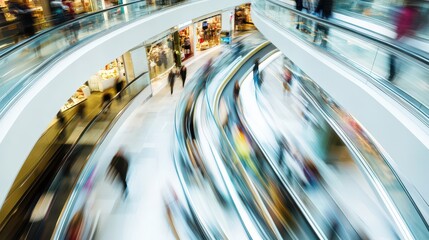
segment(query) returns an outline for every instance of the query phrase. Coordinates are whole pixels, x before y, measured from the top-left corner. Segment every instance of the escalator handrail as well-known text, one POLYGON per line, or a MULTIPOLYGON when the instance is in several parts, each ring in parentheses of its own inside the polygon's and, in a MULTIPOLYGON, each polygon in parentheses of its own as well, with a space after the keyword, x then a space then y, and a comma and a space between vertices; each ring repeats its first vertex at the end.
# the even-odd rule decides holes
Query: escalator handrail
MULTIPOLYGON (((401 215, 398 209, 393 201, 387 192, 387 191, 377 175, 372 169, 367 162, 359 149, 351 139, 350 139, 337 121, 330 116, 330 114, 326 113, 320 105, 317 100, 315 100, 311 93, 308 92, 305 87, 303 87, 301 82, 298 81, 298 84, 303 93, 307 96, 325 119, 334 130, 338 134, 352 154, 358 159, 359 164, 361 164, 366 174, 365 174, 370 180, 378 191, 381 198, 391 214, 402 223, 397 223, 401 226, 401 231, 406 239, 413 239, 411 231, 408 226, 405 220, 401 215)), ((423 223, 429 231, 429 226, 419 208, 416 203, 396 172, 393 168, 380 152, 380 155, 386 164, 392 172, 405 193, 419 215, 423 223)))
MULTIPOLYGON (((73 193, 74 193, 76 188, 81 179, 86 179, 89 175, 90 171, 88 170, 89 166, 89 162, 93 155, 101 145, 100 143, 103 141, 117 121, 128 107, 128 106, 139 93, 137 93, 134 97, 130 99, 128 103, 118 113, 112 120, 112 121, 99 138, 94 145, 93 149, 91 151, 88 155, 86 160, 85 166, 83 167, 79 176, 73 183, 73 187, 72 189, 58 218, 57 223, 53 231, 53 237, 57 236, 57 234, 65 222, 64 216, 67 216, 68 211, 74 203, 72 200, 73 193)), ((117 97, 128 89, 132 84, 133 86, 134 81, 142 77, 146 74, 148 74, 147 70, 136 77, 131 81, 108 102, 103 109, 100 110, 96 115, 84 129, 75 142, 72 148, 65 157, 68 158, 73 152, 80 140, 86 133, 90 127, 94 125, 98 121, 100 117, 110 106, 117 97)), ((142 91, 148 87, 148 85, 142 89, 142 91)))
POLYGON ((134 1, 127 3, 111 7, 97 11, 86 14, 83 15, 71 20, 62 23, 44 30, 36 34, 31 37, 24 40, 18 43, 13 45, 12 47, 8 48, 0 54, 0 59, 2 59, 6 57, 15 51, 18 50, 28 44, 35 41, 40 38, 49 34, 52 32, 64 27, 64 26, 71 25, 83 19, 91 17, 95 15, 100 14, 116 9, 128 6, 134 4, 146 1, 144 0, 136 0, 138 1, 134 1))
MULTIPOLYGON (((30 176, 34 174, 38 168, 41 163, 40 161, 30 170, 32 171, 27 172, 18 185, 17 183, 16 185, 16 189, 15 189, 11 192, 9 192, 4 202, 8 202, 7 201, 12 194, 18 190, 24 184, 29 180, 30 176)), ((67 128, 69 123, 77 116, 73 116, 67 123, 67 124, 61 127, 61 128, 56 135, 57 137, 67 128)), ((48 147, 47 147, 43 153, 41 158, 43 159, 49 151, 49 150, 55 143, 56 142, 51 142, 48 147)), ((49 131, 45 131, 39 139, 43 138, 48 132, 49 131)), ((56 124, 55 124, 50 127, 52 127, 56 126, 56 124)))
MULTIPOLYGON (((358 26, 337 21, 332 21, 317 17, 317 16, 296 10, 290 5, 286 3, 280 1, 274 0, 265 0, 280 7, 288 9, 288 11, 294 12, 296 14, 323 24, 328 26, 332 26, 341 30, 362 38, 362 37, 382 47, 391 51, 397 52, 408 57, 413 59, 423 65, 429 66, 429 54, 419 51, 412 49, 415 51, 409 50, 411 49, 397 44, 398 42, 384 36, 380 34, 358 26)), ((253 6, 257 6, 256 1, 260 0, 253 0, 253 6)), ((258 6, 253 8, 258 9, 258 6)))
MULTIPOLYGON (((309 223, 312 227, 320 239, 326 239, 321 228, 317 224, 315 220, 310 212, 302 201, 297 195, 294 190, 290 189, 290 186, 284 180, 279 173, 278 169, 274 165, 272 161, 267 153, 265 148, 262 147, 262 145, 258 139, 254 134, 253 131, 248 131, 252 139, 260 148, 264 156, 267 161, 271 165, 273 170, 276 174, 285 188, 292 198, 296 203, 298 207, 309 223)), ((250 130, 244 116, 242 112, 238 110, 237 113, 239 117, 246 129, 250 130)), ((251 72, 253 70, 249 69, 244 75, 243 73, 243 77, 239 82, 240 87, 242 83, 251 72)), ((268 58, 266 57, 265 59, 261 59, 260 62, 261 63, 268 58)), ((278 52, 278 50, 274 50, 273 53, 278 52)))
MULTIPOLYGON (((77 146, 77 144, 84 135, 88 130, 96 121, 99 117, 110 105, 116 98, 118 94, 120 94, 126 90, 134 81, 130 81, 127 85, 110 100, 103 109, 100 110, 88 124, 80 134, 78 138, 70 145, 72 145, 65 155, 64 155, 63 159, 65 159, 69 158, 72 153, 77 146)), ((9 222, 16 211, 13 210, 20 207, 21 206, 19 206, 25 196, 27 196, 29 190, 33 188, 34 185, 32 185, 15 205, 2 223, 0 227, 0 229, 2 229, 9 224, 9 222)), ((148 72, 144 72, 134 79, 135 80, 141 77, 148 72)), ((40 178, 38 178, 33 181, 35 182, 39 181, 40 178)), ((62 166, 61 166, 58 172, 62 169, 64 165, 62 166)), ((32 171, 33 175, 35 171, 32 171)), ((29 174, 28 179, 30 176, 29 174)))
MULTIPOLYGON (((239 69, 233 69, 236 71, 233 71, 226 76, 223 80, 220 87, 216 90, 216 93, 214 97, 214 108, 210 107, 212 106, 211 101, 208 97, 209 96, 206 97, 207 105, 209 106, 210 112, 215 121, 217 125, 218 129, 222 129, 221 122, 219 118, 219 104, 221 95, 225 89, 225 88, 229 82, 239 69)), ((321 233, 319 228, 315 226, 310 218, 307 218, 310 216, 303 214, 305 215, 305 219, 308 221, 311 228, 316 236, 320 239, 324 239, 322 233, 321 233)), ((226 139, 225 141, 230 149, 236 154, 237 154, 234 149, 231 142, 230 141, 227 136, 226 137, 225 131, 220 130, 221 132, 221 136, 225 138, 226 139)), ((242 66, 241 64, 239 68, 243 67, 242 66)), ((268 45, 266 41, 266 45, 265 47, 268 45)), ((256 198, 259 196, 255 196, 256 198)))
MULTIPOLYGON (((34 187, 34 185, 31 185, 22 195, 7 214, 7 215, 0 224, 0 232, 8 225, 10 220, 16 212, 15 208, 19 207, 19 206, 29 193, 34 187)), ((31 176, 33 176, 41 163, 40 164, 40 160, 31 170, 31 171, 27 173, 23 179, 21 180, 19 185, 11 192, 9 192, 4 202, 6 203, 11 196, 24 184, 29 180, 31 176)), ((42 159, 49 152, 46 149, 42 155, 42 159)), ((64 126, 60 131, 60 132, 64 131, 67 127, 68 126, 64 126)), ((39 177, 33 180, 35 182, 39 181, 40 177, 39 175, 39 177)), ((50 149, 53 144, 52 142, 48 148, 50 149)), ((69 122, 73 120, 72 118, 69 122)), ((56 135, 59 136, 59 134, 56 135)))
MULTIPOLYGON (((310 218, 310 223, 315 225, 313 227, 318 229, 319 232, 324 232, 317 226, 316 222, 305 205, 297 194, 295 190, 293 190, 284 178, 275 164, 267 152, 267 151, 263 145, 255 135, 251 129, 242 111, 237 111, 239 117, 242 121, 245 128, 249 130, 249 133, 260 148, 263 154, 269 163, 272 167, 274 171, 278 176, 282 183, 285 187, 290 193, 292 198, 296 201, 299 208, 302 208, 301 212, 302 211, 306 217, 310 218)), ((336 205, 339 211, 345 218, 348 223, 352 228, 355 233, 357 234, 356 230, 351 224, 349 220, 345 215, 342 209, 338 205, 336 201, 334 200, 330 194, 327 194, 330 198, 336 205)), ((244 77, 239 81, 240 87, 245 80, 246 80, 246 76, 250 75, 251 70, 242 76, 244 77)), ((260 62, 264 61, 262 58, 260 62)))

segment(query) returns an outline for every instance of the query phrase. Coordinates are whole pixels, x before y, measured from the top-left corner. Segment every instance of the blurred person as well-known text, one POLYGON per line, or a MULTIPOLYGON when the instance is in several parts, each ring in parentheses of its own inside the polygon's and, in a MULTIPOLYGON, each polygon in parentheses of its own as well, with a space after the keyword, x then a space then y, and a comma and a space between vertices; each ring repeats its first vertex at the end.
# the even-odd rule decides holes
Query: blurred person
POLYGON ((107 177, 112 177, 113 181, 116 177, 119 177, 120 182, 123 186, 123 193, 126 198, 128 194, 127 177, 127 175, 129 167, 129 162, 125 156, 124 157, 124 152, 122 148, 120 148, 111 161, 109 165, 108 170, 107 177))
POLYGON ((235 147, 237 152, 240 158, 240 159, 244 160, 245 166, 249 168, 252 172, 257 173, 259 172, 258 169, 254 163, 251 158, 251 147, 244 132, 242 128, 236 125, 235 124, 235 129, 233 139, 234 137, 235 147))
MULTIPOLYGON (((323 19, 327 20, 332 16, 333 0, 319 0, 315 12, 317 14, 323 19)), ((329 31, 329 27, 323 24, 317 23, 316 22, 315 30, 315 34, 313 42, 316 42, 319 38, 321 39, 321 43, 320 45, 324 48, 326 48, 327 44, 327 39, 329 31)))
POLYGON ((278 151, 278 162, 281 168, 282 167, 283 167, 285 163, 285 159, 286 157, 285 150, 286 152, 286 153, 291 154, 291 151, 289 143, 286 138, 282 135, 279 137, 277 137, 278 151))
POLYGON ((236 80, 234 86, 233 94, 234 100, 237 104, 239 95, 240 90, 240 86, 238 80, 236 80))
POLYGON ((238 42, 240 43, 237 43, 234 47, 234 53, 233 55, 238 57, 243 49, 243 47, 244 47, 242 43, 238 42))
POLYGON ((51 0, 50 3, 50 9, 52 14, 53 22, 54 25, 58 25, 68 20, 67 18, 69 10, 69 8, 65 5, 64 5, 62 1, 58 0, 51 0))
POLYGON ((171 94, 172 96, 174 87, 175 79, 176 76, 175 75, 174 69, 172 69, 169 74, 168 77, 168 81, 170 86, 171 94))
POLYGON ((122 91, 124 84, 124 83, 119 77, 115 82, 115 89, 117 96, 118 100, 120 101, 122 97, 122 94, 120 92, 122 91))
POLYGON ((284 81, 283 82, 284 92, 290 92, 291 88, 292 76, 292 72, 288 69, 290 68, 284 68, 284 73, 283 77, 284 81))
POLYGON ((86 104, 87 103, 83 102, 79 104, 78 103, 77 110, 77 116, 82 120, 84 119, 85 115, 86 104))
POLYGON ((65 117, 62 111, 61 110, 57 113, 56 117, 57 116, 58 121, 62 127, 63 126, 65 125, 65 117))
POLYGON ((83 208, 76 212, 70 221, 69 225, 68 225, 66 234, 65 239, 68 240, 79 240, 83 238, 85 222, 84 219, 84 212, 83 208))
POLYGON ((109 110, 111 105, 109 104, 112 98, 111 94, 109 93, 104 93, 102 96, 102 101, 100 107, 102 110, 104 114, 106 114, 108 110, 109 110))
POLYGON ((59 131, 60 129, 59 136, 58 134, 59 139, 64 139, 66 136, 66 119, 63 112, 60 110, 57 114, 57 118, 59 125, 59 131))
MULTIPOLYGON (((403 43, 404 37, 409 37, 413 36, 415 32, 414 30, 417 29, 418 22, 419 16, 419 12, 417 7, 412 5, 410 0, 406 0, 404 4, 400 9, 397 15, 395 21, 396 29, 396 35, 395 40, 403 43)), ((396 60, 396 56, 393 54, 389 54, 389 73, 388 80, 393 81, 396 76, 397 71, 396 60)))
POLYGON ((182 65, 180 69, 180 74, 182 81, 182 86, 184 87, 187 75, 187 69, 185 65, 182 65))
POLYGON ((267 205, 271 217, 272 215, 274 223, 279 230, 284 229, 284 226, 295 227, 295 221, 290 211, 290 207, 286 205, 289 202, 283 194, 276 183, 272 180, 268 180, 267 183, 268 191, 272 204, 267 205))
POLYGON ((36 31, 34 26, 35 22, 32 13, 35 9, 32 9, 25 3, 18 0, 10 0, 8 3, 9 12, 13 14, 17 19, 21 25, 21 28, 20 35, 26 38, 30 37, 34 35, 36 31))
MULTIPOLYGON (((295 9, 301 12, 303 9, 303 0, 295 0, 295 9)), ((299 15, 297 15, 297 19, 296 22, 297 20, 296 29, 299 30, 300 28, 300 24, 302 20, 302 17, 299 15)))
MULTIPOLYGON (((80 24, 77 22, 73 22, 69 27, 69 41, 70 45, 71 45, 75 44, 78 40, 78 31, 80 27, 80 24)), ((62 0, 63 5, 67 6, 68 7, 68 11, 65 11, 66 19, 66 21, 72 20, 76 18, 76 14, 75 9, 73 3, 73 1, 67 0, 62 0)))
POLYGON ((310 187, 314 187, 320 182, 321 178, 321 176, 314 162, 307 157, 305 159, 304 157, 303 165, 304 173, 307 179, 308 183, 306 186, 310 187))
POLYGON ((263 79, 261 79, 261 75, 259 70, 259 66, 260 62, 258 57, 254 62, 253 73, 253 78, 255 85, 259 90, 262 84, 263 79))
POLYGON ((204 66, 203 69, 204 69, 203 72, 203 81, 206 82, 208 81, 208 77, 209 77, 213 67, 212 66, 213 60, 211 57, 204 66))

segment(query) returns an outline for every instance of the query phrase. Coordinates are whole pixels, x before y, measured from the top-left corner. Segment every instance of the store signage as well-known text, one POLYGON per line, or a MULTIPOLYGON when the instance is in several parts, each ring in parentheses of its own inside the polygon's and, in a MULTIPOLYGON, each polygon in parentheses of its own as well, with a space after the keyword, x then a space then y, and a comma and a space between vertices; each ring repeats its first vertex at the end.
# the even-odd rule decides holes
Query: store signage
POLYGON ((193 23, 192 22, 191 20, 186 22, 182 24, 180 24, 178 25, 178 29, 185 27, 193 23))

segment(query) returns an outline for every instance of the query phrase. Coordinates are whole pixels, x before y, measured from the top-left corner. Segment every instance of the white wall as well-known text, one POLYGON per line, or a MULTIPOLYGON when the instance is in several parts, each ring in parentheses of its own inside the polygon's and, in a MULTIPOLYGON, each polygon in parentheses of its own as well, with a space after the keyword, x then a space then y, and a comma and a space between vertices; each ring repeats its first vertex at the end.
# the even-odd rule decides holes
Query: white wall
POLYGON ((428 173, 429 167, 429 129, 402 106, 355 72, 336 60, 321 52, 314 46, 306 43, 289 34, 256 13, 252 10, 252 18, 258 29, 289 58, 294 62, 308 75, 313 79, 325 90, 368 131, 381 147, 390 162, 405 183, 414 185, 426 201, 429 201, 428 173))
POLYGON ((153 14, 134 22, 94 40, 74 51, 70 55, 65 56, 46 72, 14 105, 0 120, 0 177, 0 206, 1 206, 20 168, 36 142, 60 108, 82 83, 86 81, 89 77, 103 67, 107 63, 146 40, 169 29, 180 23, 217 11, 233 7, 244 3, 244 0, 204 0, 190 3, 153 14))

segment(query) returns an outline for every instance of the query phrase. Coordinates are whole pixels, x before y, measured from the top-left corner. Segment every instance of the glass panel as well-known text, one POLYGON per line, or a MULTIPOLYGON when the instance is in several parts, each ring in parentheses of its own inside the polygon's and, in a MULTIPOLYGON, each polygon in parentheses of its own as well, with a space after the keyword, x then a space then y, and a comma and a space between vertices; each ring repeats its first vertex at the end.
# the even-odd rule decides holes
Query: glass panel
POLYGON ((286 4, 281 2, 256 0, 254 10, 268 19, 272 20, 278 26, 299 38, 311 44, 320 50, 332 56, 364 73, 368 74, 383 85, 388 87, 388 92, 400 96, 405 102, 416 102, 419 104, 413 104, 416 109, 420 110, 420 113, 425 114, 426 109, 429 108, 429 94, 427 94, 429 83, 429 66, 404 54, 400 54, 392 50, 387 50, 387 47, 363 35, 333 24, 325 20, 309 15, 299 15, 286 4))
MULTIPOLYGON (((61 153, 50 158, 50 154, 42 153, 43 157, 51 161, 56 161, 55 166, 42 169, 49 174, 43 174, 37 181, 38 186, 33 186, 29 193, 34 197, 27 197, 15 207, 16 211, 14 210, 2 227, 1 231, 3 236, 7 236, 12 239, 18 238, 21 236, 28 236, 39 239, 50 239, 63 208, 74 190, 74 188, 84 168, 89 163, 94 164, 94 160, 90 158, 123 111, 132 100, 147 87, 150 80, 147 72, 146 72, 130 83, 117 95, 107 104, 100 108, 93 109, 89 109, 91 118, 89 122, 84 121, 85 125, 84 129, 72 143, 67 143, 56 147, 61 150, 61 153), (33 215, 34 204, 42 202, 43 200, 47 201, 50 209, 41 219, 34 219, 29 215, 33 215)), ((50 139, 61 145, 62 139, 66 140, 76 133, 74 127, 77 125, 71 122, 63 129, 62 134, 56 134, 57 138, 50 139)), ((82 119, 77 116, 69 121, 76 121, 82 123, 82 119)), ((37 155, 34 157, 40 156, 39 149, 32 152, 37 155)), ((48 136, 43 136, 42 140, 49 140, 48 136)))
POLYGON ((0 70, 0 115, 4 112, 8 105, 12 103, 15 97, 36 81, 38 80, 40 73, 56 59, 62 55, 68 53, 76 47, 94 38, 106 30, 111 30, 149 14, 154 11, 158 11, 175 4, 170 3, 163 5, 146 5, 146 1, 139 1, 87 15, 83 17, 51 29, 36 36, 26 43, 3 54, 0 58, 0 64, 2 67, 0 70))

